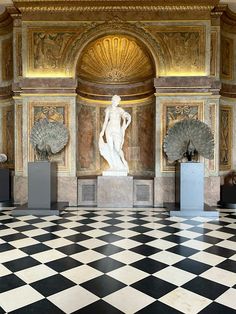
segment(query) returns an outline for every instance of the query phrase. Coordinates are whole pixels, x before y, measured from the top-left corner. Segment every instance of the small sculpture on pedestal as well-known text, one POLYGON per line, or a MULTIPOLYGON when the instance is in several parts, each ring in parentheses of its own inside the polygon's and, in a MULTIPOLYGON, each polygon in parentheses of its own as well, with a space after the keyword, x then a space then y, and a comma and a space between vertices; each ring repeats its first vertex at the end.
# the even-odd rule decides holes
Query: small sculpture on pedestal
POLYGON ((100 133, 99 140, 99 149, 100 153, 108 163, 110 167, 108 171, 104 171, 103 175, 119 176, 120 175, 127 175, 129 170, 128 164, 124 157, 124 153, 122 149, 124 141, 125 133, 127 128, 131 122, 131 115, 123 109, 118 106, 121 99, 117 94, 112 97, 112 104, 106 108, 105 113, 105 118, 102 129, 100 133), (103 138, 105 134, 106 140, 106 144, 103 138))
POLYGON ((63 123, 59 122, 49 122, 46 118, 35 123, 31 130, 30 141, 32 145, 35 150, 37 160, 43 161, 50 160, 50 156, 59 152, 64 148, 68 141, 69 137, 69 131, 63 123))
POLYGON ((174 126, 170 128, 164 140, 163 148, 170 162, 180 160, 183 158, 187 158, 188 161, 192 161, 194 155, 198 154, 208 159, 214 159, 214 137, 209 127, 205 123, 198 120, 189 119, 185 119, 174 124, 174 126))
POLYGON ((7 156, 4 154, 0 154, 0 165, 4 164, 3 163, 7 161, 7 156))

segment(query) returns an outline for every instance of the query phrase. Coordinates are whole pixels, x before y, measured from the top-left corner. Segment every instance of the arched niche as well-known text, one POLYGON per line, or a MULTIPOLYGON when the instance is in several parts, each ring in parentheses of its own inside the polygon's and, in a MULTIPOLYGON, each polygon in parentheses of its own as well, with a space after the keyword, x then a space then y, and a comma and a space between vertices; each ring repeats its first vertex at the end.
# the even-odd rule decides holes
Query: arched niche
POLYGON ((78 176, 95 175, 99 174, 108 166, 98 152, 98 138, 104 118, 104 113, 105 109, 110 103, 112 95, 117 94, 121 96, 121 106, 132 115, 132 122, 127 130, 123 149, 130 168, 130 173, 135 176, 142 176, 149 177, 154 175, 154 131, 155 127, 154 122, 154 90, 153 79, 155 76, 155 64, 150 52, 144 44, 136 38, 126 34, 110 34, 101 36, 89 42, 87 46, 82 51, 77 63, 76 71, 78 82, 78 86, 77 90, 78 96, 78 135, 77 172, 78 176))

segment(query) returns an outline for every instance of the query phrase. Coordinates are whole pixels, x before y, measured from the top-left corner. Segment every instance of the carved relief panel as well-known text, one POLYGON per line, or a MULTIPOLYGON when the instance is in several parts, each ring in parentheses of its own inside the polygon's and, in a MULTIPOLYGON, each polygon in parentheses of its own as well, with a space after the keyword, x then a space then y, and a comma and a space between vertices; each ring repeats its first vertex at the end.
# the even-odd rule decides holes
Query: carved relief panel
POLYGON ((13 76, 13 53, 12 38, 9 38, 2 41, 2 80, 4 81, 8 81, 12 80, 13 76))
POLYGON ((233 47, 234 43, 233 39, 222 36, 221 39, 221 75, 222 79, 228 80, 232 80, 233 78, 234 61, 233 54, 233 47))
POLYGON ((232 166, 232 108, 231 106, 221 105, 220 108, 220 160, 220 170, 224 171, 225 170, 230 170, 232 166))
POLYGON ((71 64, 66 63, 66 56, 73 48, 73 42, 83 31, 85 27, 81 27, 81 29, 75 29, 60 27, 54 27, 32 27, 28 29, 28 34, 27 39, 29 48, 28 53, 28 74, 38 76, 44 75, 49 76, 53 71, 53 75, 62 76, 71 76, 71 64))
MULTIPOLYGON (((30 134, 32 126, 36 122, 46 118, 50 122, 61 122, 69 127, 69 103, 48 101, 46 102, 40 101, 38 102, 31 102, 29 106, 29 118, 28 139, 30 134)), ((59 171, 68 171, 69 167, 69 148, 70 144, 68 143, 66 147, 62 151, 57 154, 53 155, 50 160, 57 162, 59 171)), ((36 157, 33 149, 31 144, 29 143, 29 161, 35 161, 36 157)))
POLYGON ((15 37, 15 51, 16 67, 15 69, 16 73, 16 77, 21 77, 22 75, 22 36, 21 32, 16 32, 15 37))
POLYGON ((206 50, 205 43, 206 31, 204 26, 145 26, 145 29, 151 33, 158 41, 162 47, 165 52, 165 69, 160 69, 160 75, 201 75, 205 73, 205 54, 206 50))
POLYGON ((217 53, 218 36, 218 32, 216 31, 212 31, 211 34, 211 48, 210 65, 210 75, 212 76, 216 76, 217 74, 217 53))
POLYGON ((23 132, 22 128, 23 124, 22 107, 22 104, 16 104, 15 107, 15 111, 16 124, 15 122, 16 128, 16 133, 15 135, 16 139, 15 144, 16 142, 16 148, 15 153, 16 151, 15 162, 15 169, 18 173, 19 172, 23 171, 23 136, 22 132, 23 132))
POLYGON ((3 107, 2 110, 2 128, 3 132, 2 139, 2 153, 6 154, 8 159, 7 161, 4 165, 5 167, 14 168, 14 117, 14 107, 12 104, 11 106, 3 107))
POLYGON ((184 119, 195 119, 202 120, 203 110, 203 102, 163 102, 162 105, 162 122, 161 145, 161 172, 170 172, 175 171, 175 167, 173 163, 168 162, 167 158, 163 150, 163 144, 164 138, 169 128, 171 128, 175 123, 184 119))

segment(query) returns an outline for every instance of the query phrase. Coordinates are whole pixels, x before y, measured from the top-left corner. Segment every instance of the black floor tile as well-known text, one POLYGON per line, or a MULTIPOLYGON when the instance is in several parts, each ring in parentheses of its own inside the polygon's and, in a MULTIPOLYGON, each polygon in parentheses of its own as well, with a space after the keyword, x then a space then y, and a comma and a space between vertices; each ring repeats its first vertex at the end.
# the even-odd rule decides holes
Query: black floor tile
POLYGON ((134 231, 139 233, 143 233, 151 231, 152 229, 141 225, 140 226, 136 226, 129 229, 129 230, 134 231))
POLYGON ((107 226, 103 228, 101 228, 101 230, 105 230, 104 231, 112 233, 123 230, 123 229, 114 225, 115 226, 107 226))
POLYGON ((174 227, 169 226, 165 226, 159 229, 158 230, 169 233, 174 233, 179 232, 183 229, 181 229, 174 227))
POLYGON ((222 241, 223 240, 215 237, 209 236, 205 234, 204 235, 200 235, 200 236, 195 238, 195 240, 201 241, 207 243, 213 244, 213 245, 218 243, 222 241))
POLYGON ((135 313, 136 314, 180 314, 183 312, 180 312, 177 310, 164 304, 164 303, 158 301, 154 301, 156 302, 152 303, 146 307, 135 313))
POLYGON ((31 304, 10 312, 10 314, 26 314, 30 313, 37 314, 61 314, 65 313, 65 312, 61 310, 56 306, 46 299, 43 299, 39 301, 31 304))
POLYGON ((22 239, 27 238, 27 236, 21 233, 13 233, 15 234, 5 235, 7 236, 2 236, 1 239, 7 242, 11 242, 22 239))
POLYGON ((26 221, 28 222, 26 223, 31 224, 35 224, 43 222, 45 222, 45 220, 40 218, 34 218, 26 221))
POLYGON ((31 255, 42 252, 49 250, 51 250, 51 247, 49 247, 46 245, 42 243, 38 243, 38 244, 31 245, 20 249, 20 250, 29 255, 31 255))
POLYGON ((132 240, 142 243, 146 243, 156 240, 156 238, 143 234, 138 234, 140 235, 136 235, 130 238, 132 240))
MULTIPOLYGON (((218 229, 217 230, 217 231, 224 232, 225 233, 232 234, 233 237, 235 234, 235 229, 228 227, 222 227, 218 229)), ((236 217, 233 218, 236 220, 236 217)))
POLYGON ((236 313, 236 310, 232 310, 234 309, 228 307, 215 302, 212 303, 206 307, 201 311, 198 314, 230 314, 236 313))
POLYGON ((87 218, 88 219, 84 218, 86 219, 77 220, 82 224, 90 224, 98 222, 97 221, 93 219, 87 218))
POLYGON ((63 276, 59 274, 57 274, 41 280, 40 280, 30 284, 32 287, 44 296, 47 297, 54 294, 67 289, 75 285, 77 285, 71 281, 63 276))
POLYGON ((43 234, 38 236, 32 237, 35 239, 40 242, 44 242, 60 238, 56 235, 51 233, 46 233, 48 234, 43 234))
POLYGON ((2 293, 9 290, 25 285, 25 282, 20 279, 20 278, 13 274, 11 274, 4 276, 0 277, 0 293, 2 293))
POLYGON ((84 232, 89 231, 94 229, 95 228, 85 225, 81 225, 83 226, 80 226, 72 228, 71 229, 76 231, 79 232, 84 232))
POLYGON ((131 220, 128 222, 134 224, 139 225, 143 225, 148 223, 148 221, 140 219, 133 219, 135 220, 131 220))
POLYGON ((16 248, 8 243, 2 243, 4 244, 0 244, 0 253, 3 252, 4 252, 11 250, 16 248))
POLYGON ((235 252, 236 251, 232 250, 218 246, 212 246, 208 248, 203 251, 206 252, 220 256, 227 258, 228 258, 235 254, 235 252))
POLYGON ((184 246, 180 245, 176 245, 176 246, 170 248, 165 251, 167 251, 180 255, 184 257, 188 257, 199 252, 198 250, 184 246))
POLYGON ((72 268, 78 267, 78 266, 82 265, 82 263, 70 257, 64 257, 59 259, 46 263, 47 266, 54 270, 58 272, 62 272, 72 268))
POLYGON ((57 250, 67 255, 70 255, 87 250, 88 249, 78 244, 74 243, 72 243, 72 244, 64 246, 60 248, 57 248, 57 250))
POLYGON ((172 242, 178 244, 185 243, 183 242, 189 241, 189 238, 183 237, 178 235, 172 234, 170 235, 169 235, 165 237, 161 238, 164 240, 172 242))
POLYGON ((98 252, 107 256, 109 256, 116 253, 123 251, 124 251, 124 249, 117 246, 110 244, 106 244, 108 245, 104 245, 97 248, 94 248, 93 250, 98 252))
POLYGON ((139 254, 144 255, 146 257, 147 257, 156 253, 160 252, 161 250, 151 246, 144 244, 143 243, 142 245, 135 247, 129 250, 139 254))
POLYGON ((157 299, 168 293, 177 288, 178 287, 170 283, 160 279, 153 276, 149 276, 131 285, 134 288, 156 299, 157 299))
POLYGON ((99 300, 77 311, 73 312, 73 314, 96 314, 94 313, 101 314, 122 314, 124 313, 102 300, 99 300))
POLYGON ((46 231, 50 232, 54 232, 59 231, 67 229, 65 228, 60 225, 51 225, 53 226, 44 227, 43 229, 46 231))
POLYGON ((231 241, 236 242, 236 236, 235 235, 231 237, 227 239, 227 240, 231 241))
POLYGON ((228 290, 228 287, 225 286, 212 281, 204 278, 198 277, 197 277, 183 285, 182 288, 184 288, 195 293, 203 296, 209 299, 214 300, 222 294, 227 290, 228 290))
POLYGON ((113 225, 119 224, 124 222, 124 221, 114 218, 110 218, 112 219, 104 220, 103 222, 108 224, 113 225))
POLYGON ((28 268, 41 264, 38 261, 33 258, 29 256, 27 256, 22 258, 17 259, 7 262, 6 262, 2 264, 10 270, 10 271, 15 272, 28 268))
POLYGON ((235 261, 228 259, 226 260, 216 266, 219 268, 220 268, 236 273, 236 261, 235 261))
POLYGON ((25 226, 15 227, 14 229, 18 231, 19 232, 31 231, 32 230, 36 229, 38 228, 34 226, 29 224, 30 225, 26 224, 25 226))
POLYGON ((121 267, 125 266, 126 265, 116 260, 109 257, 106 257, 99 260, 88 263, 88 265, 104 273, 106 273, 121 267))
POLYGON ((141 270, 150 274, 152 274, 162 269, 163 269, 169 265, 167 265, 165 264, 154 260, 149 258, 145 258, 143 259, 138 261, 131 264, 130 266, 135 267, 141 270))
POLYGON ((197 275, 199 275, 205 271, 211 268, 211 266, 207 265, 207 264, 196 261, 187 258, 183 260, 173 265, 173 266, 189 272, 193 273, 197 275))
POLYGON ((81 234, 77 234, 65 237, 65 239, 67 239, 68 240, 76 243, 79 242, 86 240, 91 239, 91 237, 87 235, 80 233, 81 234))
POLYGON ((108 234, 104 235, 97 238, 108 243, 112 243, 116 241, 122 240, 123 238, 123 237, 113 234, 108 234))
POLYGON ((94 279, 93 279, 81 284, 82 287, 93 293, 99 297, 102 298, 116 291, 121 289, 121 288, 125 287, 125 285, 119 281, 112 278, 106 275, 103 275, 94 279))
POLYGON ((188 231, 195 232, 201 234, 205 234, 212 231, 213 230, 205 228, 203 227, 196 226, 189 228, 188 231))

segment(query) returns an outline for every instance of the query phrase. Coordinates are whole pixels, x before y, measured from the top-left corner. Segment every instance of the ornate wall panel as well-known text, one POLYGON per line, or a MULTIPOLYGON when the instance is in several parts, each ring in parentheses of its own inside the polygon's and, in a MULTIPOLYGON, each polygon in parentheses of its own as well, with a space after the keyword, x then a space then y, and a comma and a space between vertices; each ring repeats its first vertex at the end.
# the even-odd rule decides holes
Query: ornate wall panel
POLYGON ((147 26, 146 24, 145 28, 159 42, 165 52, 165 68, 160 69, 159 75, 168 75, 172 76, 179 75, 204 75, 206 72, 205 65, 206 43, 205 45, 206 31, 205 26, 147 26))
POLYGON ((27 75, 36 77, 45 76, 55 76, 71 76, 71 64, 67 64, 66 60, 66 56, 73 48, 72 44, 75 39, 79 37, 85 28, 81 26, 81 29, 68 27, 69 28, 61 27, 42 27, 29 27, 27 31, 27 40, 29 48, 28 51, 28 64, 27 75))
POLYGON ((232 113, 233 115, 232 106, 222 105, 220 107, 220 170, 224 171, 226 170, 230 170, 232 167, 232 113))
POLYGON ((161 149, 161 172, 170 172, 175 171, 175 167, 173 163, 169 163, 165 154, 163 150, 163 141, 166 134, 169 128, 173 126, 175 123, 184 119, 197 119, 202 120, 203 114, 203 102, 199 101, 193 102, 172 102, 168 101, 162 103, 162 122, 161 141, 160 145, 161 149))
POLYGON ((22 131, 23 133, 22 127, 23 123, 22 108, 22 104, 16 104, 15 107, 15 117, 16 121, 15 122, 16 128, 16 132, 15 137, 16 135, 16 142, 15 140, 16 145, 15 150, 16 155, 15 164, 15 171, 18 172, 22 172, 23 170, 23 136, 22 131))
POLYGON ((98 111, 97 107, 80 104, 78 106, 78 137, 77 135, 78 143, 78 155, 77 153, 78 159, 78 172, 81 173, 95 173, 97 169, 97 158, 96 154, 97 144, 97 123, 98 111))
POLYGON ((4 81, 8 81, 12 80, 13 76, 13 51, 12 38, 9 38, 2 41, 2 80, 4 81))
POLYGON ((7 156, 8 160, 6 161, 8 162, 3 165, 12 168, 14 168, 14 107, 12 104, 11 106, 3 107, 2 110, 2 138, 2 145, 3 151, 7 156))
POLYGON ((222 79, 228 80, 232 80, 233 78, 234 60, 233 56, 234 52, 234 43, 233 39, 222 36, 221 39, 221 75, 222 79))
POLYGON ((217 58, 218 50, 217 52, 218 40, 218 32, 216 31, 212 31, 211 34, 211 49, 210 66, 210 75, 215 77, 217 74, 217 58))
MULTIPOLYGON (((69 104, 64 102, 42 101, 37 102, 30 102, 29 107, 29 118, 28 137, 29 139, 30 132, 32 127, 34 123, 42 119, 46 118, 51 122, 56 122, 54 121, 63 122, 69 128, 69 104)), ((51 157, 51 161, 57 162, 58 166, 58 170, 64 172, 69 170, 69 153, 70 139, 69 142, 65 148, 60 153, 56 154, 51 157)), ((35 161, 36 159, 32 146, 29 142, 29 152, 28 161, 35 161)))
MULTIPOLYGON (((214 142, 217 143, 217 131, 216 127, 217 123, 217 119, 216 104, 210 104, 209 107, 209 127, 210 127, 212 132, 214 136, 214 142)), ((216 169, 216 148, 214 151, 214 159, 208 161, 209 163, 209 170, 211 171, 215 171, 216 169)))

